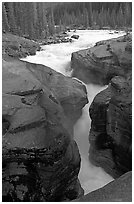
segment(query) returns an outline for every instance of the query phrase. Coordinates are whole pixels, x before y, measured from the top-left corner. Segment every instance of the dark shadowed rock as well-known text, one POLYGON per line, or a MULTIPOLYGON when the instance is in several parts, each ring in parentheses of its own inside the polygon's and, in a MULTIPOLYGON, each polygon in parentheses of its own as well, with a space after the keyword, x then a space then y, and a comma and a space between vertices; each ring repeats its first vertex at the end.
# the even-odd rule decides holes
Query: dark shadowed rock
POLYGON ((131 71, 132 67, 132 50, 131 52, 132 40, 131 35, 127 35, 124 37, 122 37, 114 39, 102 41, 98 42, 94 47, 76 52, 72 53, 71 62, 71 66, 73 70, 73 75, 81 80, 86 83, 107 84, 108 84, 112 77, 117 76, 122 76, 126 77, 131 71))
POLYGON ((111 182, 102 188, 101 188, 86 195, 74 201, 75 202, 132 202, 132 172, 129 172, 123 175, 119 178, 111 182))
POLYGON ((92 120, 91 124, 91 128, 89 136, 90 144, 90 149, 89 151, 90 159, 95 165, 103 167, 105 170, 115 178, 132 169, 132 149, 131 151, 132 139, 132 94, 131 75, 127 80, 122 77, 114 77, 108 87, 108 88, 96 95, 91 105, 89 110, 91 119, 92 120))
POLYGON ((3 186, 2 191, 3 201, 18 202, 23 201, 27 202, 42 201, 60 201, 71 200, 76 198, 83 194, 83 191, 78 180, 78 175, 80 167, 80 157, 77 145, 76 144, 73 139, 73 123, 81 112, 82 107, 87 103, 86 89, 82 84, 70 78, 67 78, 47 67, 28 63, 17 60, 10 60, 8 57, 8 60, 3 60, 3 96, 2 111, 3 133, 3 152, 2 160, 3 176, 3 186))
POLYGON ((79 35, 72 35, 71 38, 78 39, 79 39, 79 35))

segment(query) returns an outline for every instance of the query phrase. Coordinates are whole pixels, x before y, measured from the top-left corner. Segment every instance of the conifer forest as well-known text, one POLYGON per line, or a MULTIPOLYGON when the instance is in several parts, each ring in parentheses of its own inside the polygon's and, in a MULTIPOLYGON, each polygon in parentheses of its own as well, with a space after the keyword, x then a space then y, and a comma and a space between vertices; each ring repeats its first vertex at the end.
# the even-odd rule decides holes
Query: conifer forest
POLYGON ((18 2, 2 2, 2 28, 3 32, 7 31, 21 36, 27 36, 28 38, 35 39, 46 38, 50 36, 65 30, 67 27, 71 28, 75 28, 90 29, 100 29, 104 27, 108 27, 117 29, 118 28, 131 27, 132 9, 132 3, 130 2, 76 2, 18 2))

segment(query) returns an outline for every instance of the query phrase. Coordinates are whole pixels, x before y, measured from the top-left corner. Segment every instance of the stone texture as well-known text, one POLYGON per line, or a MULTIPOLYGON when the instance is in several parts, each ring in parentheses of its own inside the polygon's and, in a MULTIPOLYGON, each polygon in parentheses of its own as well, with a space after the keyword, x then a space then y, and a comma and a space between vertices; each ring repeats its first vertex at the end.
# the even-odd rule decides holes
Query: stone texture
POLYGON ((12 33, 8 33, 4 34, 3 32, 2 37, 2 52, 3 58, 7 57, 7 55, 14 58, 22 58, 27 56, 28 55, 35 55, 37 50, 40 50, 40 46, 37 42, 21 37, 20 37, 16 35, 10 34, 12 33))
POLYGON ((91 119, 91 127, 89 137, 90 145, 89 156, 90 154, 90 159, 95 165, 103 167, 105 170, 115 178, 132 169, 132 149, 131 151, 132 140, 132 87, 131 83, 132 79, 130 74, 127 80, 125 78, 117 76, 112 79, 110 84, 109 84, 108 88, 96 95, 91 105, 89 110, 91 119))
POLYGON ((123 175, 119 178, 111 182, 105 186, 82 197, 74 201, 75 202, 132 202, 132 172, 129 172, 123 175))
POLYGON ((27 63, 26 65, 28 70, 30 70, 35 77, 43 84, 49 88, 54 94, 57 99, 58 99, 60 103, 63 108, 65 114, 69 119, 72 125, 73 125, 80 116, 82 112, 82 109, 86 103, 88 103, 86 87, 79 81, 71 78, 72 77, 66 77, 59 73, 47 67, 46 66, 44 71, 44 65, 39 65, 27 63))
POLYGON ((64 77, 62 74, 58 73, 47 67, 41 65, 37 65, 13 59, 11 60, 9 57, 3 60, 3 90, 2 117, 3 137, 2 141, 3 153, 2 159, 3 177, 3 187, 2 189, 3 201, 19 202, 22 201, 26 202, 45 201, 60 201, 71 200, 76 198, 83 194, 83 191, 78 180, 78 175, 80 167, 80 157, 77 145, 76 144, 73 139, 73 123, 81 113, 82 107, 87 103, 87 99, 85 87, 80 83, 73 79, 64 77))
POLYGON ((104 84, 108 84, 111 79, 115 76, 122 76, 126 77, 131 71, 132 67, 132 36, 133 35, 129 34, 128 35, 114 39, 102 41, 98 42, 94 47, 76 52, 72 53, 71 62, 71 66, 73 70, 73 74, 72 75, 78 78, 84 82, 87 83, 104 84))

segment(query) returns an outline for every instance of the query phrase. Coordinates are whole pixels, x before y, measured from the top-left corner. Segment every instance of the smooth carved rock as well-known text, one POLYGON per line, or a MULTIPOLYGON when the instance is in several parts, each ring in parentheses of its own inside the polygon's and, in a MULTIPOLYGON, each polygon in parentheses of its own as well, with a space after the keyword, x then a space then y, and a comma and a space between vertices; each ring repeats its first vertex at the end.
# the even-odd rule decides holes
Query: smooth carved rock
POLYGON ((95 164, 102 167, 110 174, 115 178, 132 169, 132 123, 131 125, 132 119, 132 94, 131 75, 127 80, 122 77, 114 77, 111 81, 111 83, 108 88, 96 95, 91 105, 89 110, 91 119, 92 119, 90 132, 89 136, 90 144, 90 160, 95 164))
POLYGON ((63 108, 65 114, 70 120, 71 124, 74 124, 76 121, 80 116, 82 112, 82 109, 87 102, 88 104, 87 93, 85 86, 82 83, 77 80, 72 80, 72 78, 63 76, 63 75, 47 67, 46 66, 44 71, 44 65, 40 65, 28 63, 26 65, 28 70, 30 70, 37 79, 44 85, 48 87, 59 101, 61 105, 63 108))
POLYGON ((132 202, 132 172, 127 172, 129 173, 126 173, 119 178, 111 182, 105 186, 86 195, 74 201, 75 202, 132 202))
POLYGON ((71 200, 76 198, 83 194, 83 191, 78 180, 78 175, 80 167, 80 157, 77 145, 76 144, 73 139, 73 126, 71 118, 73 122, 80 115, 82 107, 87 103, 87 98, 85 88, 82 84, 70 78, 67 78, 45 66, 31 64, 17 60, 3 60, 3 100, 2 107, 3 137, 3 187, 3 201, 19 202, 22 201, 31 202, 38 201, 58 201, 71 200))
POLYGON ((86 83, 107 84, 108 84, 111 79, 115 76, 120 76, 127 77, 127 75, 131 72, 132 66, 132 40, 131 35, 126 35, 126 36, 115 39, 107 40, 98 42, 94 47, 76 52, 72 53, 71 62, 71 66, 73 70, 73 75, 81 80, 86 83))

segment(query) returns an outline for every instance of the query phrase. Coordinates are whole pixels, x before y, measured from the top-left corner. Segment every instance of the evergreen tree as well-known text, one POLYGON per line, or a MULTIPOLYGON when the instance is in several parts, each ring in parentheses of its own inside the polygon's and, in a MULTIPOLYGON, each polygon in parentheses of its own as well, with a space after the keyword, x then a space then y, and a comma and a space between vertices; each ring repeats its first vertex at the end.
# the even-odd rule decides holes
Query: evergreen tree
POLYGON ((51 19, 52 25, 51 25, 53 30, 53 34, 55 34, 55 23, 54 19, 53 8, 51 8, 51 19))
MULTIPOLYGON (((111 15, 110 17, 110 9, 108 8, 106 12, 106 16, 107 22, 106 26, 112 26, 110 25, 112 17, 111 15)), ((113 20, 114 22, 114 17, 116 16, 113 16, 113 20)))
POLYGON ((128 26, 132 26, 132 3, 130 2, 78 2, 76 3, 72 2, 68 3, 64 2, 55 2, 57 3, 49 2, 2 2, 2 30, 9 31, 16 34, 23 35, 25 34, 31 38, 44 38, 50 35, 54 35, 56 30, 55 29, 55 22, 60 25, 60 32, 64 26, 69 26, 73 25, 73 27, 76 25, 80 26, 81 25, 87 27, 94 25, 98 25, 102 27, 105 26, 110 26, 114 28, 119 27, 128 26))
POLYGON ((54 35, 55 33, 55 25, 53 12, 53 8, 51 6, 51 12, 49 16, 48 25, 50 35, 54 35))
POLYGON ((125 26, 132 26, 132 13, 131 6, 130 8, 131 3, 125 2, 124 5, 125 9, 124 7, 124 14, 125 26))
POLYGON ((30 38, 34 38, 35 34, 34 25, 34 13, 33 4, 32 2, 28 2, 24 4, 25 8, 24 15, 24 22, 25 28, 24 26, 24 31, 27 36, 28 34, 30 38))
POLYGON ((83 23, 87 29, 88 26, 89 28, 89 18, 88 13, 86 8, 84 8, 83 13, 83 23))
POLYGON ((44 6, 43 9, 43 31, 45 32, 45 36, 43 37, 48 37, 49 35, 48 22, 47 23, 46 10, 44 6))
POLYGON ((45 4, 41 2, 39 3, 37 3, 37 19, 38 17, 37 22, 37 26, 38 36, 40 39, 40 37, 44 38, 48 36, 48 25, 47 21, 46 14, 45 4))
POLYGON ((89 2, 89 11, 90 21, 90 25, 91 27, 93 23, 93 19, 92 6, 92 2, 89 2))
POLYGON ((7 31, 11 30, 10 29, 8 22, 7 15, 5 8, 4 2, 3 4, 2 2, 2 30, 7 31))
POLYGON ((16 2, 13 3, 14 9, 14 18, 16 19, 17 33, 20 35, 22 35, 24 30, 24 17, 25 9, 24 4, 25 3, 21 2, 14 3, 16 2))
POLYGON ((116 25, 118 25, 117 18, 116 20, 117 16, 114 8, 111 13, 111 16, 109 13, 110 16, 109 21, 109 25, 113 28, 115 28, 116 25))
POLYGON ((98 11, 93 10, 92 15, 92 25, 97 25, 98 23, 98 14, 99 16, 98 11))
POLYGON ((13 4, 15 3, 11 2, 6 2, 5 5, 5 7, 7 11, 8 22, 10 27, 10 31, 16 34, 17 33, 17 29, 14 15, 14 9, 13 4))
POLYGON ((122 7, 122 5, 120 5, 119 11, 117 15, 117 25, 120 26, 124 26, 124 19, 125 21, 122 7))

